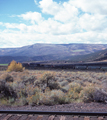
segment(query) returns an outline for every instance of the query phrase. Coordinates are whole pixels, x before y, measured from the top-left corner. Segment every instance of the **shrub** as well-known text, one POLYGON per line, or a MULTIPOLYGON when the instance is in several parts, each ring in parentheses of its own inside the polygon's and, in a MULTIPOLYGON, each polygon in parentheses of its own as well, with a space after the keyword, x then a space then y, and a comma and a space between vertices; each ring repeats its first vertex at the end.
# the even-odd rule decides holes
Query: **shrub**
POLYGON ((28 84, 34 84, 35 79, 36 80, 35 76, 30 76, 28 77, 24 76, 20 79, 24 80, 21 82, 25 84, 25 85, 28 84))
POLYGON ((54 79, 55 81, 55 77, 53 73, 51 72, 45 72, 42 76, 40 80, 43 82, 41 83, 46 83, 48 88, 49 84, 49 83, 53 81, 54 79))
POLYGON ((21 97, 18 102, 17 104, 16 102, 16 105, 23 106, 24 105, 28 105, 28 101, 27 101, 26 97, 21 97))
POLYGON ((18 72, 18 71, 22 72, 24 69, 21 63, 18 62, 17 64, 17 62, 13 60, 8 67, 7 70, 9 72, 13 71, 18 72))
POLYGON ((54 104, 54 100, 50 98, 52 97, 50 97, 51 95, 51 91, 46 91, 48 92, 42 93, 40 95, 40 104, 49 105, 53 105, 54 104))
POLYGON ((50 83, 48 87, 50 88, 50 90, 56 89, 60 89, 60 86, 58 82, 53 82, 51 83, 50 83))
POLYGON ((101 84, 101 85, 105 92, 106 91, 107 93, 107 80, 106 79, 102 81, 101 84))
POLYGON ((70 86, 68 85, 70 84, 67 85, 63 87, 61 87, 61 90, 65 93, 68 91, 70 86))
POLYGON ((11 75, 7 74, 2 74, 0 77, 0 79, 4 80, 6 82, 13 82, 13 77, 11 75))
POLYGON ((41 93, 40 100, 41 105, 42 104, 49 105, 60 104, 69 103, 70 102, 68 98, 66 97, 65 93, 64 93, 60 90, 55 90, 49 91, 51 90, 46 90, 45 93, 41 93))
POLYGON ((71 82, 73 82, 69 76, 68 78, 65 79, 70 83, 71 82))
POLYGON ((27 92, 25 87, 24 89, 20 89, 19 94, 20 99, 21 97, 24 98, 22 97, 27 97, 27 92))
POLYGON ((67 93, 68 97, 75 100, 80 98, 79 97, 79 96, 82 89, 83 89, 79 84, 75 83, 72 83, 68 85, 70 86, 70 87, 67 93))
POLYGON ((102 102, 107 103, 107 92, 106 92, 102 89, 100 89, 96 88, 94 92, 93 98, 95 102, 102 102))
POLYGON ((51 93, 51 99, 53 99, 55 104, 62 104, 69 103, 70 102, 68 98, 67 100, 67 97, 64 92, 63 92, 60 90, 52 90, 51 93))
POLYGON ((5 98, 9 99, 9 97, 16 98, 17 96, 17 95, 14 90, 12 86, 8 83, 7 83, 4 81, 0 81, 0 92, 1 98, 5 97, 5 98))
POLYGON ((18 81, 16 81, 12 83, 12 86, 14 90, 18 93, 23 89, 24 90, 26 90, 26 88, 25 84, 20 81, 21 82, 18 81))
POLYGON ((38 105, 40 100, 40 94, 38 90, 37 91, 36 93, 32 95, 28 95, 27 99, 29 104, 32 105, 38 105))
POLYGON ((61 82, 58 83, 62 86, 65 86, 69 84, 69 82, 65 80, 61 82))
POLYGON ((88 86, 90 87, 86 87, 81 91, 80 95, 80 99, 81 98, 83 102, 93 102, 94 100, 95 87, 93 86, 88 86))
POLYGON ((51 89, 55 89, 59 88, 58 82, 57 84, 55 81, 55 76, 53 72, 45 72, 40 79, 40 80, 35 82, 35 85, 39 84, 38 85, 43 91, 48 87, 51 89))

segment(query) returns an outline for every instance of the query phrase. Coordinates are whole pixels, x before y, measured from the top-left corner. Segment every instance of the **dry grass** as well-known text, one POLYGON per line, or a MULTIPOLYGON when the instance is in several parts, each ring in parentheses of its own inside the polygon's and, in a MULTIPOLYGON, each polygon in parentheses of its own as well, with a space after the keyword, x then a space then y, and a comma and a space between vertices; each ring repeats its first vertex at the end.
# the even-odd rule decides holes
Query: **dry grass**
POLYGON ((96 72, 86 71, 88 72, 82 71, 57 71, 39 70, 25 70, 22 72, 16 72, 14 71, 10 72, 4 71, 0 71, 0 88, 6 88, 8 93, 11 95, 7 97, 5 96, 7 95, 3 94, 7 92, 2 90, 4 89, 0 89, 0 104, 7 104, 7 105, 11 103, 13 105, 24 105, 28 104, 32 105, 39 104, 45 104, 50 105, 57 104, 61 104, 79 101, 84 102, 89 102, 93 101, 98 102, 106 102, 107 96, 107 95, 103 93, 106 92, 107 90, 106 83, 107 85, 107 72, 96 72), (103 90, 104 92, 102 92, 102 88, 103 90))

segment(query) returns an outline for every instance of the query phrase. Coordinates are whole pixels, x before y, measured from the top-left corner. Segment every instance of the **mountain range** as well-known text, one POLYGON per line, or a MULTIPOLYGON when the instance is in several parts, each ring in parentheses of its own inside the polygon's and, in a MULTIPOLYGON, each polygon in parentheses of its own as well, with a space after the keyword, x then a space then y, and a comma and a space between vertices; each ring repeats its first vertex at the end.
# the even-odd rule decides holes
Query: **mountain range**
POLYGON ((59 60, 78 61, 83 61, 100 60, 102 59, 106 56, 107 52, 107 44, 75 44, 77 43, 69 44, 42 44, 38 43, 36 44, 30 45, 17 48, 0 48, 0 63, 8 63, 12 61, 12 60, 16 60, 17 62, 34 61, 42 61, 59 60))

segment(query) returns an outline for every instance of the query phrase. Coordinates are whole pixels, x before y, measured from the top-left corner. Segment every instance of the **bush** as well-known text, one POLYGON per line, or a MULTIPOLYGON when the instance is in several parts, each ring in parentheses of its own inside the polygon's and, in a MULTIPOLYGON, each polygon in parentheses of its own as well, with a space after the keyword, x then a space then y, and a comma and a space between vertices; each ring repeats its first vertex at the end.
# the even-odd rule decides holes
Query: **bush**
POLYGON ((13 82, 13 77, 11 75, 7 74, 2 74, 0 77, 0 79, 6 82, 13 82))
POLYGON ((53 72, 45 72, 42 76, 39 81, 35 81, 35 87, 37 84, 39 88, 40 87, 42 90, 43 91, 48 87, 51 89, 58 89, 59 88, 59 84, 56 82, 55 81, 55 76, 53 72))
POLYGON ((70 102, 66 95, 65 94, 65 93, 60 90, 52 90, 51 93, 51 99, 53 99, 55 104, 62 104, 69 103, 70 102))
POLYGON ((69 84, 69 82, 65 80, 59 83, 61 86, 65 86, 69 84))
POLYGON ((68 97, 75 100, 80 98, 79 97, 79 96, 82 89, 83 89, 79 84, 75 83, 72 83, 69 85, 70 87, 67 93, 68 97))
POLYGON ((65 86, 60 88, 64 93, 67 93, 69 89, 70 85, 69 87, 69 84, 65 86))
POLYGON ((40 104, 51 105, 60 104, 69 103, 70 102, 68 98, 66 97, 65 93, 64 93, 60 90, 55 90, 49 91, 51 90, 46 90, 45 93, 41 93, 40 100, 40 104))
POLYGON ((36 80, 35 76, 30 76, 28 77, 24 76, 20 79, 24 80, 21 82, 25 84, 25 85, 30 84, 34 84, 35 79, 36 80))
POLYGON ((13 71, 17 72, 19 72, 17 71, 22 72, 24 69, 21 63, 18 62, 17 64, 17 62, 13 60, 8 67, 7 70, 9 72, 13 71))
POLYGON ((53 81, 54 79, 55 81, 55 77, 53 73, 51 72, 45 72, 42 76, 40 80, 43 82, 41 83, 46 83, 48 88, 49 84, 49 83, 53 81))
POLYGON ((56 89, 60 89, 60 86, 58 82, 53 82, 51 83, 50 83, 48 87, 50 88, 50 90, 56 89))
POLYGON ((81 98, 83 102, 93 102, 94 100, 95 91, 95 87, 94 86, 91 86, 87 87, 82 90, 80 94, 80 98, 81 98))
POLYGON ((32 87, 32 91, 30 88, 30 92, 29 90, 27 100, 30 105, 38 105, 40 100, 40 92, 41 92, 39 88, 37 87, 33 88, 32 87))
POLYGON ((102 102, 107 103, 107 92, 106 92, 102 89, 100 89, 96 88, 94 92, 93 98, 95 102, 102 102))
POLYGON ((102 89, 100 89, 96 88, 92 86, 88 88, 85 88, 82 92, 81 90, 81 95, 80 96, 83 102, 101 102, 106 103, 107 101, 107 92, 106 92, 102 89))
POLYGON ((7 83, 4 81, 0 81, 0 98, 3 98, 4 97, 8 99, 11 97, 12 98, 16 98, 17 96, 17 95, 14 91, 13 86, 12 88, 11 84, 7 83))
POLYGON ((26 97, 21 97, 18 102, 18 103, 15 104, 19 106, 28 105, 28 101, 27 101, 26 97))

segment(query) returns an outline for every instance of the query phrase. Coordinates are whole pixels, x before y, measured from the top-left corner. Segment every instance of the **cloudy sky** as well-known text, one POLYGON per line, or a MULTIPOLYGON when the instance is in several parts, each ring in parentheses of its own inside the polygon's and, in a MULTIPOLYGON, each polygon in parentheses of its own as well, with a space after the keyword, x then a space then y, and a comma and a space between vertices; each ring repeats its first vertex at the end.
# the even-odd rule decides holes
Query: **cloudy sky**
POLYGON ((22 46, 29 45, 37 43, 51 43, 58 44, 67 43, 65 44, 72 43, 96 43, 107 44, 107 0, 0 0, 0 48, 20 47, 22 46))

